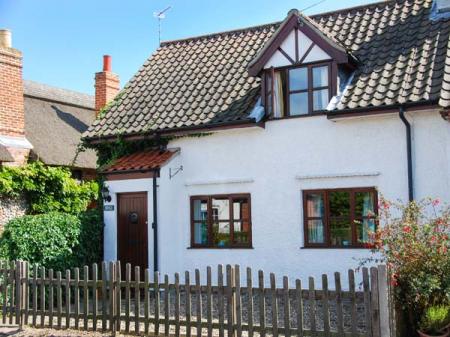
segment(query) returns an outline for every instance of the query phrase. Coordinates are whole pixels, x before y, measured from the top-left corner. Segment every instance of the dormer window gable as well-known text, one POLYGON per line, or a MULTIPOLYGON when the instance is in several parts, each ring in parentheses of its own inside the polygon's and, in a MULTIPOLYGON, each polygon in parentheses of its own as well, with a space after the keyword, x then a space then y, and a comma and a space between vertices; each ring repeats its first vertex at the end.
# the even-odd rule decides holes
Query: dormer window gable
POLYGON ((296 10, 291 10, 278 29, 248 66, 249 75, 262 77, 262 90, 263 102, 267 116, 274 118, 312 114, 326 109, 332 97, 336 95, 338 86, 338 71, 341 78, 342 73, 349 74, 355 63, 356 59, 351 55, 337 42, 323 33, 309 18, 301 14, 296 10))

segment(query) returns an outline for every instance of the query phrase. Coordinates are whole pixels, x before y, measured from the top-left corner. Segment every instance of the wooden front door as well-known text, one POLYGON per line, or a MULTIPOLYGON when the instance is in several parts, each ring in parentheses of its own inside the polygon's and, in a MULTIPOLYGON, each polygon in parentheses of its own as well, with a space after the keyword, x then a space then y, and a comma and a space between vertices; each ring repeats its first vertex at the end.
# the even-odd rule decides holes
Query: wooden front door
POLYGON ((123 278, 126 263, 130 263, 133 271, 135 266, 141 267, 141 276, 148 267, 148 235, 147 192, 137 192, 135 193, 122 193, 117 195, 118 203, 118 228, 117 233, 118 259, 121 263, 123 278))

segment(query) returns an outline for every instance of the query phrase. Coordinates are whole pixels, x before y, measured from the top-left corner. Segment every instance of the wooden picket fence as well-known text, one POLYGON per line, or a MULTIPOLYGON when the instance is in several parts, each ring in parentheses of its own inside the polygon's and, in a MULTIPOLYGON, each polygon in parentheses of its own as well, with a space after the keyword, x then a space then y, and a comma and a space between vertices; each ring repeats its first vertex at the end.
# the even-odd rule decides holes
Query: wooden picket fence
POLYGON ((266 280, 263 270, 258 271, 257 285, 253 283, 252 270, 247 268, 245 278, 241 278, 240 266, 217 266, 217 282, 213 282, 212 267, 206 267, 206 282, 202 282, 200 271, 195 269, 193 283, 187 271, 181 284, 178 272, 174 276, 174 281, 170 283, 168 274, 161 281, 159 274, 145 270, 143 279, 139 267, 135 267, 133 276, 130 265, 126 265, 125 275, 121 275, 120 262, 101 263, 100 271, 95 263, 90 269, 87 265, 82 269, 67 270, 64 274, 35 266, 30 268, 27 262, 18 261, 13 263, 0 261, 0 295, 2 322, 6 323, 63 329, 72 328, 86 330, 110 331, 113 335, 119 332, 141 335, 208 336, 309 336, 388 337, 392 332, 386 266, 381 266, 362 269, 362 285, 356 284, 354 270, 348 272, 348 286, 343 290, 340 273, 334 273, 334 286, 329 286, 327 275, 322 275, 322 289, 316 289, 314 278, 310 277, 307 288, 303 288, 299 278, 291 285, 287 277, 283 277, 281 286, 276 285, 276 276, 271 273, 266 280))

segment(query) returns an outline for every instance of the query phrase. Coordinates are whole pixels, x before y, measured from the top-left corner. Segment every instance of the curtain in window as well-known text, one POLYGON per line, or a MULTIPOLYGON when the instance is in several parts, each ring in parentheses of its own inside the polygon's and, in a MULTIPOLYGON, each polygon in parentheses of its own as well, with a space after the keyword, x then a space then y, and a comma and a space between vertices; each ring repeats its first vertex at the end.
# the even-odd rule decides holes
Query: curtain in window
POLYGON ((274 84, 273 82, 274 88, 274 117, 277 118, 284 117, 284 107, 283 88, 283 84, 281 74, 281 72, 275 72, 274 75, 274 84))
MULTIPOLYGON (((324 243, 324 228, 322 220, 308 220, 308 237, 310 243, 324 243)), ((323 209, 324 211, 323 199, 321 195, 312 195, 307 201, 307 212, 308 216, 323 217, 323 209)))
POLYGON ((194 218, 198 221, 193 223, 195 227, 194 232, 194 242, 198 244, 205 244, 207 241, 207 224, 206 226, 207 214, 206 203, 200 200, 194 200, 194 218))
MULTIPOLYGON (((363 208, 362 212, 363 216, 367 216, 373 213, 374 209, 374 197, 373 193, 364 193, 363 202, 363 208)), ((364 242, 368 242, 369 240, 369 232, 371 232, 375 231, 375 221, 372 219, 365 219, 364 221, 363 219, 363 224, 362 241, 364 242)))

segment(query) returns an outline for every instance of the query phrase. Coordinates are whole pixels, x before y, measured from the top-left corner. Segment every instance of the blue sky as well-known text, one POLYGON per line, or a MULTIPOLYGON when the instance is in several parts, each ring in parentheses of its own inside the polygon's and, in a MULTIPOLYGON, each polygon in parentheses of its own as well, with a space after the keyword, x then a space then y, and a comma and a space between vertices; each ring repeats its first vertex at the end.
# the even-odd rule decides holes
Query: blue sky
MULTIPOLYGON (((157 20, 153 16, 153 12, 172 6, 162 24, 162 40, 176 39, 220 31, 267 23, 283 19, 290 8, 304 9, 320 0, 229 0, 225 1, 209 0, 0 0, 0 28, 12 29, 13 35, 13 46, 24 53, 24 78, 92 94, 94 72, 101 70, 103 54, 111 54, 113 61, 113 70, 120 75, 122 87, 158 46, 157 20)), ((348 0, 326 0, 305 12, 311 14, 368 3, 374 1, 348 0)))

